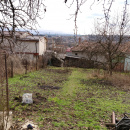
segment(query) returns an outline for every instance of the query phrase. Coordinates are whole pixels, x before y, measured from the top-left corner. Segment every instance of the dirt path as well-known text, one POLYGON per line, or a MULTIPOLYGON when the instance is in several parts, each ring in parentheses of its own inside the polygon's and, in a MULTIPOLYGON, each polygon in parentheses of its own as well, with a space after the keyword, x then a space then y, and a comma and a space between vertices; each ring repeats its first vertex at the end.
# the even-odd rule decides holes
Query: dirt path
POLYGON ((80 71, 78 69, 73 71, 72 71, 71 75, 68 77, 68 81, 66 82, 65 83, 62 90, 62 94, 65 96, 71 96, 71 97, 75 96, 75 95, 77 92, 79 85, 81 87, 80 81, 81 77, 84 78, 86 77, 86 74, 84 74, 80 71))

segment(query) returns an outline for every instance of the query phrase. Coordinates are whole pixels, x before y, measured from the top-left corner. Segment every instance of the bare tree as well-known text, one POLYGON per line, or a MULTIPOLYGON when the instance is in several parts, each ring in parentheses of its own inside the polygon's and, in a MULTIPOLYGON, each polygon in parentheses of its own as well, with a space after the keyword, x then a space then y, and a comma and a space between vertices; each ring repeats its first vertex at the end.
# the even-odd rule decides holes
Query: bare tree
MULTIPOLYGON (((4 31, 8 31, 11 36, 14 39, 7 39, 9 44, 13 44, 16 43, 15 31, 20 29, 29 30, 34 30, 36 23, 37 25, 37 20, 38 16, 40 19, 41 17, 42 12, 46 12, 46 7, 43 2, 43 0, 1 0, 0 3, 0 28, 1 32, 0 33, 1 39, 0 43, 4 42, 3 41, 4 35, 4 31)), ((78 28, 77 23, 77 18, 80 11, 82 5, 87 4, 87 1, 89 0, 65 0, 64 2, 66 3, 71 2, 70 6, 69 4, 69 9, 75 2, 76 4, 76 8, 75 13, 71 16, 74 17, 75 26, 74 33, 76 36, 77 39, 77 32, 78 28)), ((114 0, 97 0, 99 2, 97 3, 103 2, 104 13, 107 21, 109 18, 109 13, 112 7, 114 0)), ((94 0, 93 1, 91 7, 94 3, 95 5, 96 0, 94 0)), ((124 0, 125 5, 126 4, 128 3, 127 0, 124 0)))
MULTIPOLYGON (((67 4, 69 1, 70 3, 68 7, 71 8, 71 6, 75 4, 76 8, 74 14, 71 15, 71 18, 75 17, 74 18, 75 27, 74 29, 74 33, 76 37, 76 43, 78 42, 77 37, 78 32, 78 28, 77 21, 78 15, 83 5, 87 4, 87 2, 91 2, 88 0, 65 0, 63 1, 67 4)), ((104 17, 107 23, 108 20, 109 22, 110 14, 111 10, 113 6, 113 4, 115 0, 92 0, 91 3, 92 1, 91 7, 90 5, 90 10, 91 8, 95 3, 99 4, 101 3, 103 8, 104 16, 104 17)), ((123 0, 124 2, 125 9, 126 11, 126 7, 128 4, 128 0, 123 0)))
POLYGON ((38 24, 37 19, 38 18, 42 18, 41 15, 44 12, 46 12, 46 7, 43 2, 42 0, 1 0, 0 3, 0 38, 0 43, 1 45, 6 38, 6 40, 10 47, 16 43, 17 38, 15 33, 17 32, 15 31, 21 30, 21 29, 26 31, 27 30, 36 30, 36 24, 38 24), (10 36, 11 38, 11 39, 9 38, 10 36))
MULTIPOLYGON (((95 47, 97 48, 101 51, 100 54, 104 54, 105 60, 106 58, 105 64, 103 63, 107 68, 109 72, 110 76, 112 73, 112 71, 115 66, 119 63, 120 57, 124 56, 123 55, 119 49, 120 49, 120 46, 124 41, 126 37, 124 36, 127 34, 128 30, 128 23, 129 21, 127 11, 128 0, 124 0, 124 9, 123 14, 120 20, 119 21, 119 17, 113 19, 117 19, 115 21, 111 21, 112 19, 110 13, 111 15, 111 10, 113 6, 114 0, 98 0, 98 4, 99 3, 101 2, 103 6, 104 18, 100 21, 96 27, 95 35, 96 37, 96 41, 98 44, 99 45, 95 47), (103 22, 101 21, 104 20, 103 22)), ((84 5, 87 0, 72 0, 72 4, 71 2, 70 7, 74 4, 75 1, 76 5, 76 8, 75 13, 71 16, 74 17, 76 37, 77 37, 77 17, 82 5, 84 5)), ((87 53, 89 52, 88 57, 90 59, 91 59, 98 53, 99 55, 99 51, 96 51, 98 49, 92 49, 84 48, 87 53)), ((90 8, 96 3, 96 2, 97 1, 93 0, 90 8)), ((65 0, 65 4, 66 3, 70 0, 65 0)), ((98 60, 97 62, 99 62, 98 60)))
POLYGON ((95 39, 101 50, 105 60, 104 59, 104 63, 110 75, 112 75, 112 71, 114 68, 120 61, 124 55, 121 50, 121 46, 129 39, 128 32, 130 27, 129 22, 130 20, 125 8, 124 12, 123 13, 122 17, 117 16, 117 18, 114 18, 114 20, 109 17, 109 19, 105 19, 105 21, 103 22, 100 21, 98 22, 96 27, 95 28, 96 39, 95 39))

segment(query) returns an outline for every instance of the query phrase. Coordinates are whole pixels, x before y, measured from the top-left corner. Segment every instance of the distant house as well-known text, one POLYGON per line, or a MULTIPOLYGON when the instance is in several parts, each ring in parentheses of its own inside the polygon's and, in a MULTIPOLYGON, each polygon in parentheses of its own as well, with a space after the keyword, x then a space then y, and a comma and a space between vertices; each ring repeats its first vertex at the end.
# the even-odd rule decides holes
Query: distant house
MULTIPOLYGON (((104 55, 104 53, 106 53, 107 52, 103 52, 102 47, 100 45, 93 42, 91 42, 83 41, 83 42, 76 46, 70 49, 70 47, 66 52, 66 59, 65 59, 68 65, 69 63, 69 66, 75 66, 80 67, 84 66, 92 68, 90 67, 98 67, 98 65, 102 65, 99 63, 106 63, 107 65, 106 59, 104 55)), ((119 52, 122 53, 122 57, 120 57, 120 59, 119 63, 115 66, 114 70, 121 71, 130 71, 130 43, 126 43, 122 44, 119 48, 119 52)), ((115 62, 114 60, 113 63, 115 62)))
MULTIPOLYGON (((74 63, 76 64, 80 64, 81 63, 81 60, 82 58, 82 63, 83 61, 82 65, 80 65, 81 66, 85 66, 83 67, 87 66, 88 67, 89 65, 89 68, 94 67, 94 64, 97 62, 105 62, 106 60, 104 56, 101 54, 103 53, 101 49, 97 46, 99 45, 93 42, 83 41, 81 44, 79 41, 79 45, 76 45, 76 46, 72 48, 67 50, 66 53, 66 60, 69 60, 69 63, 73 58, 73 64, 74 62, 75 61, 80 62, 80 63, 74 63)), ((78 66, 79 67, 79 65, 78 66)))
POLYGON ((91 62, 88 58, 87 60, 88 57, 86 52, 85 49, 88 45, 88 44, 86 41, 81 43, 79 41, 79 45, 74 46, 76 47, 68 48, 66 51, 66 55, 65 59, 64 66, 79 67, 84 68, 89 68, 94 67, 94 61, 93 63, 91 59, 91 62))

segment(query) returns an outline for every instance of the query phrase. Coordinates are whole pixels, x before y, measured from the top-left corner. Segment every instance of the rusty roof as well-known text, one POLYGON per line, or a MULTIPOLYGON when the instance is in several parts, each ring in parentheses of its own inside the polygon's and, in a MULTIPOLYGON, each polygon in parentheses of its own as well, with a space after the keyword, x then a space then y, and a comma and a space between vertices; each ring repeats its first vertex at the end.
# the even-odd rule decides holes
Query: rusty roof
POLYGON ((79 52, 83 51, 82 52, 87 50, 88 51, 101 51, 101 46, 99 49, 99 44, 95 43, 97 42, 91 42, 85 41, 80 44, 72 48, 71 51, 75 51, 79 52))
MULTIPOLYGON (((105 53, 104 50, 101 45, 95 42, 83 41, 85 42, 83 42, 80 44, 72 48, 71 51, 78 52, 82 52, 86 51, 90 52, 95 51, 96 52, 105 53)), ((129 54, 128 53, 130 54, 130 42, 126 42, 128 43, 121 44, 119 47, 119 51, 125 53, 129 54)), ((115 46, 115 43, 113 43, 113 46, 111 46, 112 49, 114 45, 115 46)))

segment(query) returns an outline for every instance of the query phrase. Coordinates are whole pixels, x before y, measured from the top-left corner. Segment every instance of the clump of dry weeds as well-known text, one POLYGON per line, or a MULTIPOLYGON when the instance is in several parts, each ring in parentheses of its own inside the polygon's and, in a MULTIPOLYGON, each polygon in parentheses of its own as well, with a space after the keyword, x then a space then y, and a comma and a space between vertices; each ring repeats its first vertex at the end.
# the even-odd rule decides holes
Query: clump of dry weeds
POLYGON ((117 72, 113 72, 112 76, 111 76, 106 72, 108 71, 101 70, 97 69, 99 70, 95 69, 97 70, 93 70, 90 74, 89 78, 92 79, 90 78, 95 78, 100 79, 111 82, 113 85, 121 89, 128 90, 130 90, 130 73, 122 73, 118 72, 117 74, 117 72))
POLYGON ((11 66, 11 62, 13 62, 13 70, 14 74, 24 74, 25 73, 25 69, 23 65, 22 66, 22 61, 18 56, 14 55, 9 55, 9 56, 7 60, 8 66, 8 72, 10 76, 11 66))
POLYGON ((109 78, 108 77, 108 73, 106 71, 98 69, 95 69, 90 73, 89 78, 105 79, 109 78))
POLYGON ((120 73, 113 73, 113 75, 108 77, 108 80, 112 82, 114 85, 118 87, 126 90, 130 90, 130 74, 126 74, 122 73, 124 74, 120 73))

